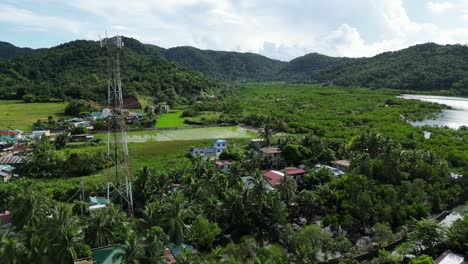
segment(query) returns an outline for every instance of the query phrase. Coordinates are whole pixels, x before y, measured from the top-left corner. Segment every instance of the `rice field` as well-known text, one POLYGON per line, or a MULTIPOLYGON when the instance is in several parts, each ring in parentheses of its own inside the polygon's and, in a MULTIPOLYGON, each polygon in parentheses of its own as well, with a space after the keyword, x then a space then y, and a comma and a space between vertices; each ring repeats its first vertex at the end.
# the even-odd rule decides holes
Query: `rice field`
MULTIPOLYGON (((252 138, 256 137, 256 134, 243 128, 235 126, 229 127, 216 127, 194 128, 185 129, 163 130, 153 130, 130 132, 127 133, 128 142, 134 143, 151 142, 176 141, 194 140, 213 139, 243 138, 252 138)), ((106 134, 98 134, 94 137, 105 140, 107 136, 106 134)))

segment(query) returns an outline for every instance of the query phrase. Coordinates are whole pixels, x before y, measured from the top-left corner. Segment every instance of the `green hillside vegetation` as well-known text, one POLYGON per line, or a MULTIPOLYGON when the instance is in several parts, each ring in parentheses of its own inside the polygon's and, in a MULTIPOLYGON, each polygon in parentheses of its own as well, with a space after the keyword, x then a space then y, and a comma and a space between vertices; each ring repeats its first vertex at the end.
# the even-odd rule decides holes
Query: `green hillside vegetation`
POLYGON ((338 63, 317 71, 311 73, 309 77, 309 81, 316 81, 322 83, 331 83, 336 85, 353 86, 365 86, 375 88, 385 88, 433 91, 444 90, 452 90, 458 94, 468 95, 468 47, 465 45, 439 45, 432 43, 427 43, 411 47, 403 50, 392 52, 386 52, 370 58, 350 59, 345 59, 338 63))
POLYGON ((163 56, 178 63, 192 68, 203 73, 208 76, 221 80, 236 81, 244 82, 253 80, 258 81, 269 80, 273 79, 275 74, 287 63, 265 57, 257 54, 206 50, 202 50, 192 47, 178 47, 164 50, 163 56))
MULTIPOLYGON (((324 85, 361 86, 376 88, 386 88, 425 91, 445 91, 449 93, 466 95, 468 87, 468 48, 464 45, 440 45, 432 43, 421 44, 398 51, 384 53, 368 58, 344 58, 331 57, 315 53, 305 55, 287 62, 278 61, 257 54, 206 50, 202 50, 192 47, 178 47, 166 49, 153 45, 141 43, 135 39, 124 38, 123 72, 125 89, 130 94, 146 96, 150 95, 161 101, 173 101, 182 98, 192 98, 199 94, 201 90, 210 93, 224 86, 210 78, 222 81, 248 82, 255 81, 279 81, 317 83, 324 85)), ((20 98, 27 93, 50 96, 97 99, 105 92, 105 53, 95 41, 73 41, 53 48, 40 50, 26 56, 17 57, 11 49, 20 49, 8 44, 0 45, 0 54, 10 54, 16 59, 0 61, 0 98, 20 98)))
POLYGON ((13 45, 9 43, 0 41, 0 59, 11 59, 22 55, 31 54, 38 51, 30 48, 20 48, 13 45))
MULTIPOLYGON (((26 95, 31 95, 37 98, 45 97, 64 98, 82 98, 102 102, 107 94, 107 56, 105 50, 100 47, 98 42, 80 40, 71 42, 27 56, 21 56, 11 60, 0 61, 0 98, 9 99, 15 98, 20 99, 26 95)), ((193 100, 199 95, 201 91, 212 93, 220 88, 221 84, 197 72, 160 57, 148 56, 155 49, 146 50, 144 46, 136 44, 129 39, 125 39, 127 45, 122 51, 122 80, 125 92, 132 95, 150 95, 158 101, 164 101, 172 104, 180 101, 193 100)))

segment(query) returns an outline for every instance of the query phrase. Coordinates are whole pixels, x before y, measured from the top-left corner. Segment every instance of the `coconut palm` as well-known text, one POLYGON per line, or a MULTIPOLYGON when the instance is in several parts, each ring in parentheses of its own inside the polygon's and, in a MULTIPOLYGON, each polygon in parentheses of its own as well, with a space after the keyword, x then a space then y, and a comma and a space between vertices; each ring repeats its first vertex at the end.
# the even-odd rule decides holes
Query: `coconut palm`
POLYGON ((193 216, 193 212, 191 206, 184 196, 179 192, 174 192, 167 200, 162 209, 162 225, 168 234, 175 242, 179 243, 184 242, 184 238, 189 228, 188 222, 193 216))
POLYGON ((25 246, 18 235, 12 235, 10 228, 6 228, 0 231, 0 264, 13 264, 22 263, 22 260, 25 255, 26 251, 26 247, 25 246))
POLYGON ((11 218, 12 222, 16 228, 20 230, 27 226, 33 227, 37 227, 42 224, 43 220, 47 217, 50 206, 50 199, 32 188, 27 188, 30 186, 25 186, 25 188, 21 189, 16 198, 12 200, 9 207, 13 208, 11 212, 11 218))
POLYGON ((139 264, 144 257, 145 249, 145 239, 137 236, 133 233, 129 235, 127 240, 123 244, 120 248, 120 251, 115 254, 112 258, 115 263, 118 259, 122 259, 124 263, 129 264, 139 264))
POLYGON ((43 238, 47 240, 46 251, 50 259, 54 263, 70 263, 78 258, 78 250, 84 246, 84 234, 78 217, 72 214, 72 206, 62 203, 57 203, 52 208, 50 217, 47 218, 46 223, 42 226, 41 233, 43 234, 43 238))
POLYGON ((261 173, 262 172, 258 171, 249 179, 249 183, 253 185, 253 187, 251 191, 251 195, 253 196, 253 200, 256 205, 256 209, 260 212, 263 208, 265 202, 265 198, 267 190, 266 185, 267 181, 261 173))
POLYGON ((275 187, 279 193, 281 199, 287 201, 285 202, 289 202, 292 198, 296 192, 297 188, 297 184, 296 183, 292 178, 288 177, 283 177, 281 180, 279 185, 275 187))
POLYGON ((86 230, 86 238, 88 243, 94 247, 100 247, 108 245, 117 242, 122 239, 119 238, 125 237, 127 229, 127 220, 126 215, 117 208, 112 205, 108 208, 104 208, 99 210, 92 213, 89 224, 86 230))
POLYGON ((145 227, 145 228, 149 229, 153 227, 158 225, 160 221, 160 214, 161 206, 159 202, 155 201, 147 204, 142 212, 143 216, 141 219, 141 221, 145 227))

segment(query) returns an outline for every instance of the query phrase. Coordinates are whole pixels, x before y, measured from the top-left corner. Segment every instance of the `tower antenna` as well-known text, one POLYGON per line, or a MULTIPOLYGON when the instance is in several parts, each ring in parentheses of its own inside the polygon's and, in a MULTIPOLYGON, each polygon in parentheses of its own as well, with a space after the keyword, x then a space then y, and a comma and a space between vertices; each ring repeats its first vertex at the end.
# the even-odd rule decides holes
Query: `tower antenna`
POLYGON ((118 199, 123 208, 127 209, 132 219, 134 215, 134 210, 132 188, 132 179, 129 161, 129 156, 126 127, 125 108, 123 101, 123 93, 120 68, 120 57, 123 45, 122 36, 117 36, 109 38, 106 31, 106 37, 100 41, 101 47, 107 51, 108 57, 107 106, 107 110, 103 109, 103 113, 107 118, 108 133, 107 162, 107 197, 108 201, 118 199))

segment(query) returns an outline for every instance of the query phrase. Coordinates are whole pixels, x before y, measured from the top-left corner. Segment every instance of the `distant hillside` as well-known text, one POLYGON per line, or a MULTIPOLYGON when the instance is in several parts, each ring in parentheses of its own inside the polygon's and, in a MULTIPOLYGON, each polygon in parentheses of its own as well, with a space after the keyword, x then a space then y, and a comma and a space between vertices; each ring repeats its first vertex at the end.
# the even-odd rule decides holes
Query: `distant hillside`
POLYGON ((202 50, 192 47, 177 47, 163 51, 163 56, 178 63, 195 69, 211 77, 222 80, 241 81, 258 81, 271 80, 278 71, 288 63, 267 58, 258 54, 206 50, 202 50))
POLYGON ((13 45, 9 43, 0 41, 0 59, 11 59, 21 55, 30 54, 36 52, 36 50, 28 48, 20 48, 13 45))
MULTIPOLYGON (((107 56, 104 50, 100 47, 98 42, 78 40, 67 43, 26 56, 22 56, 9 60, 0 60, 0 98, 20 98, 26 94, 39 96, 63 98, 67 97, 100 100, 106 97, 107 56)), ((130 39, 125 39, 125 46, 122 57, 122 79, 127 94, 150 95, 161 101, 173 101, 181 99, 194 100, 202 91, 209 92, 219 88, 222 84, 198 72, 156 55, 159 50, 153 46, 147 46, 130 39)))
MULTIPOLYGON (((156 93, 164 98, 161 92, 168 93, 173 87, 177 94, 210 89, 220 84, 209 78, 221 81, 249 82, 254 81, 277 81, 308 82, 349 86, 363 86, 375 88, 386 88, 420 90, 451 90, 455 93, 468 95, 468 47, 461 45, 439 45, 432 43, 418 45, 394 52, 386 52, 370 58, 339 58, 313 53, 299 57, 289 62, 274 60, 257 54, 206 50, 202 50, 192 47, 180 47, 165 49, 154 45, 144 44, 134 39, 125 38, 125 55, 124 66, 127 89, 131 92, 149 94, 156 93)), ((15 88, 34 90, 52 91, 69 96, 90 96, 90 90, 93 95, 95 90, 86 88, 101 86, 104 79, 105 59, 96 42, 87 41, 75 41, 49 49, 39 51, 7 61, 0 61, 0 94, 14 93, 15 88)), ((7 44, 0 47, 0 54, 7 54, 12 45, 7 44)))
POLYGON ((314 80, 320 82, 346 86, 355 85, 379 88, 386 87, 386 88, 420 90, 433 90, 452 89, 464 94, 468 94, 468 47, 461 45, 439 45, 432 43, 428 43, 410 47, 403 50, 392 52, 388 52, 369 58, 365 58, 346 60, 339 63, 311 73, 309 80, 314 80))
POLYGON ((342 65, 347 62, 351 61, 354 59, 345 58, 341 58, 331 57, 323 55, 316 53, 311 53, 294 59, 282 67, 279 71, 276 77, 279 80, 299 81, 303 81, 310 80, 313 73, 320 70, 329 68, 338 65, 342 65))

